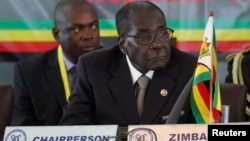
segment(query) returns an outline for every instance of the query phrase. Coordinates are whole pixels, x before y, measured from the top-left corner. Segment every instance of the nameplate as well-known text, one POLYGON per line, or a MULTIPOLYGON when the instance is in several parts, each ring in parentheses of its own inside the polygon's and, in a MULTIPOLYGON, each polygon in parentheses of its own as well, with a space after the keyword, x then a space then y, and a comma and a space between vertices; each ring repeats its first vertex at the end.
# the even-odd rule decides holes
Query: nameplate
POLYGON ((239 122, 237 123, 224 123, 202 124, 175 124, 153 125, 130 125, 128 128, 128 141, 139 141, 137 140, 143 141, 147 140, 148 141, 205 141, 212 140, 223 140, 236 139, 249 140, 250 136, 250 123, 248 122, 239 122))
POLYGON ((115 141, 115 139, 111 139, 108 137, 112 136, 116 136, 117 135, 118 125, 85 125, 83 126, 7 126, 5 130, 4 137, 4 141, 115 141))
POLYGON ((128 127, 128 133, 129 131, 128 137, 128 141, 136 141, 140 140, 155 141, 200 141, 206 141, 207 139, 207 125, 203 124, 168 124, 166 125, 142 125, 138 126, 134 125, 128 127))

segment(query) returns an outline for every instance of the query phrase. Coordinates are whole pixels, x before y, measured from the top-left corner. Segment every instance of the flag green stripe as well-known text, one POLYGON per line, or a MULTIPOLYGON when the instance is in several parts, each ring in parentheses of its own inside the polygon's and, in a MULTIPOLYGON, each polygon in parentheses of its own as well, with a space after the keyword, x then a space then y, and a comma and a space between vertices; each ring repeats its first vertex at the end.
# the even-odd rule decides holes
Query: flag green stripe
MULTIPOLYGON (((8 19, 4 20, 0 20, 0 29, 51 29, 53 26, 53 20, 51 19, 39 19, 23 20, 11 19, 8 19)), ((207 21, 206 19, 168 19, 167 22, 168 22, 168 26, 175 29, 203 29, 207 21)), ((217 29, 226 29, 230 28, 231 29, 235 29, 250 28, 250 19, 223 19, 219 18, 221 19, 216 19, 214 20, 214 24, 217 29)), ((100 19, 100 28, 103 29, 115 29, 115 20, 113 19, 100 19)))
POLYGON ((191 105, 192 111, 196 120, 197 123, 205 123, 204 119, 202 117, 197 105, 198 102, 195 101, 194 94, 192 94, 191 97, 191 105))
POLYGON ((207 72, 201 73, 195 76, 194 80, 192 81, 194 81, 193 84, 196 84, 202 81, 210 80, 211 78, 211 74, 208 70, 207 72))
POLYGON ((221 105, 221 101, 219 100, 221 100, 220 96, 221 97, 220 93, 218 87, 219 89, 220 83, 219 85, 218 75, 214 85, 214 98, 213 107, 216 107, 214 108, 219 109, 221 105))

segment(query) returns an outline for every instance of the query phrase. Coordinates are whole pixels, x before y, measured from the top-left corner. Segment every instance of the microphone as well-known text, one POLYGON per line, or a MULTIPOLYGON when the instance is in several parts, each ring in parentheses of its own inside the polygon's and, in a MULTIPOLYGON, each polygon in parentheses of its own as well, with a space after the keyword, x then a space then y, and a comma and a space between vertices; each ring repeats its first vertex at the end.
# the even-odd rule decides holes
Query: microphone
MULTIPOLYGON (((115 139, 117 141, 127 141, 127 137, 130 133, 134 131, 134 130, 128 132, 128 127, 120 127, 119 126, 118 131, 116 136, 109 136, 108 139, 115 139)), ((104 139, 100 139, 99 141, 104 141, 104 139)))
POLYGON ((176 124, 179 118, 183 111, 182 110, 192 87, 193 81, 194 76, 192 76, 187 83, 179 96, 170 113, 166 118, 167 118, 165 122, 165 124, 176 124))

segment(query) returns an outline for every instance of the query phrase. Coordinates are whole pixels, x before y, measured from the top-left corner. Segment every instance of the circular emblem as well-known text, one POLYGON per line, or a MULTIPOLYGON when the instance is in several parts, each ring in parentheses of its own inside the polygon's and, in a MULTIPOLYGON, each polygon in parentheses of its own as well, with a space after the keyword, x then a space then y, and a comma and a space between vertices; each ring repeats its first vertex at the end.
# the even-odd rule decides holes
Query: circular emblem
POLYGON ((7 135, 4 141, 27 141, 27 137, 25 132, 23 130, 19 129, 15 129, 15 130, 10 131, 7 135))
POLYGON ((162 89, 160 92, 160 93, 162 96, 166 96, 168 93, 169 92, 165 89, 162 89))
POLYGON ((130 131, 128 135, 129 141, 157 141, 157 138, 155 132, 153 130, 146 128, 135 128, 137 129, 132 129, 134 130, 130 131))

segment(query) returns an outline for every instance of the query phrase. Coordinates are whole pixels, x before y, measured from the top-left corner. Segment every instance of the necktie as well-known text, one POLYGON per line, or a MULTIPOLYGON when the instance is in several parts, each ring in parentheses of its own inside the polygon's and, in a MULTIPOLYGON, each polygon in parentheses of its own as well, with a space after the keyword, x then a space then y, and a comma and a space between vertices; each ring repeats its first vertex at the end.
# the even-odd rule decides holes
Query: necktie
POLYGON ((70 82, 71 90, 73 90, 73 88, 76 82, 76 79, 77 75, 75 66, 74 66, 69 70, 71 77, 70 82))
POLYGON ((147 87, 149 82, 149 78, 147 76, 143 75, 137 80, 138 85, 137 90, 137 108, 139 117, 141 117, 141 116, 143 109, 144 99, 147 87))

